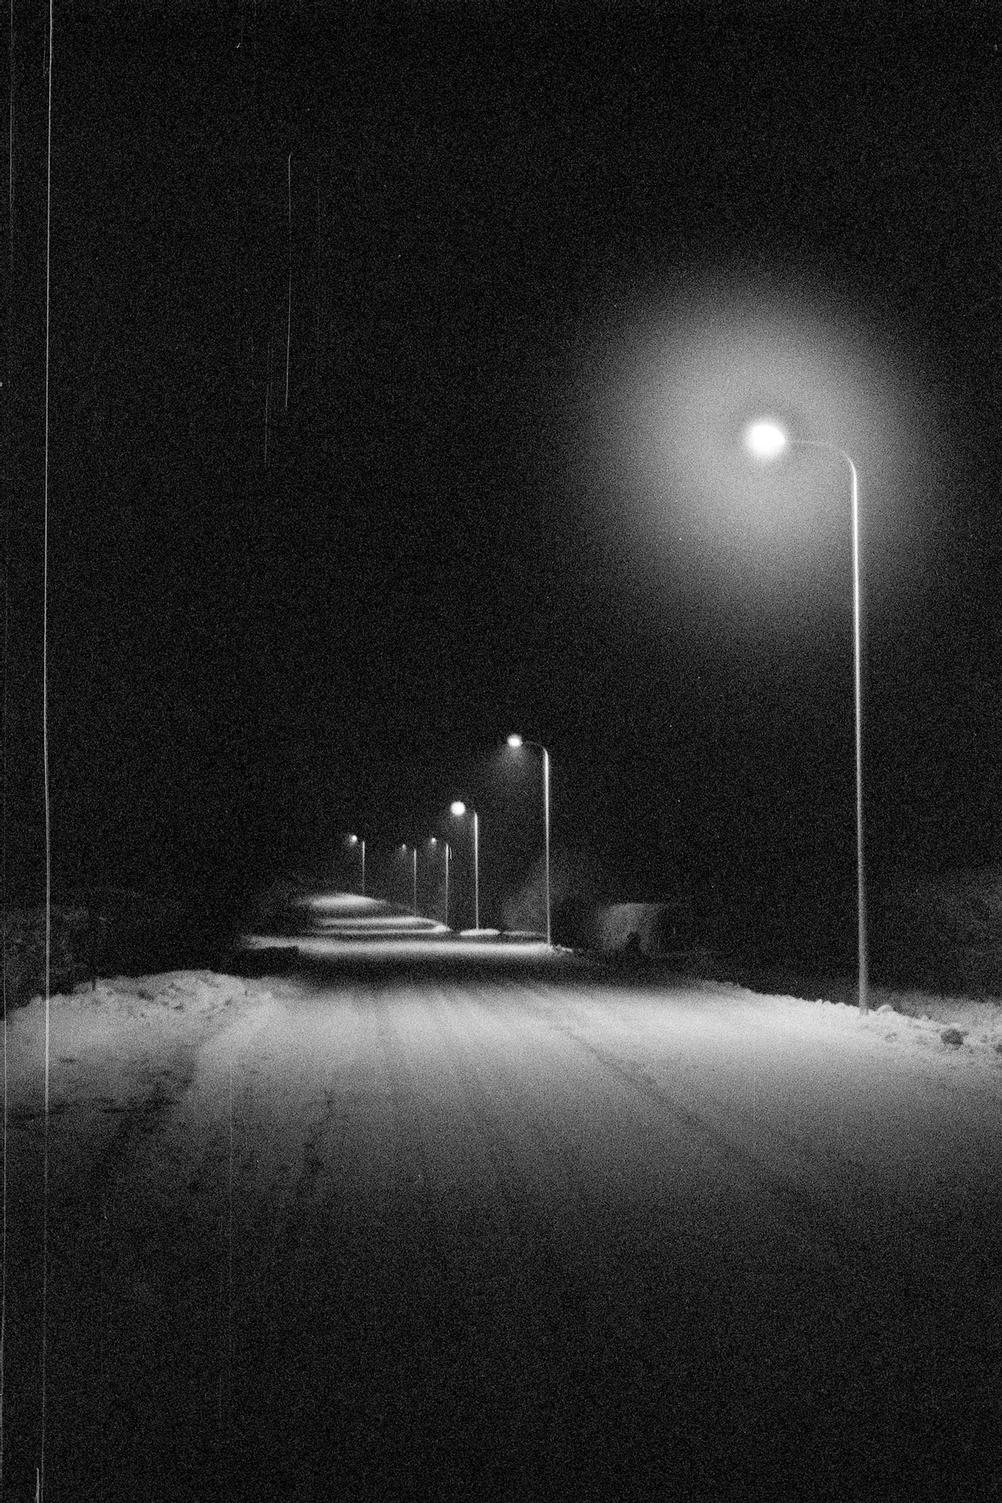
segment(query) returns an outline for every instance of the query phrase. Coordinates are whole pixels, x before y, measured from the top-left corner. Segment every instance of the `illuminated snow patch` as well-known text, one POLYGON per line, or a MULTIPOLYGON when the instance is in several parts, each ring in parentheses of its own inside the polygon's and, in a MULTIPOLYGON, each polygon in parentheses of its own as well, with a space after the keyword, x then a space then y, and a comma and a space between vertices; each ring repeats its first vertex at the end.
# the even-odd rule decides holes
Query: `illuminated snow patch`
POLYGON ((440 927, 435 921, 418 916, 391 913, 371 917, 358 915, 349 918, 326 920, 323 926, 332 932, 349 928, 363 929, 367 932, 379 932, 390 929, 412 930, 418 927, 440 927))
POLYGON ((385 923, 375 924, 324 924, 321 934, 332 939, 390 939, 396 934, 402 939, 415 939, 422 935, 434 935, 434 933, 450 933, 444 924, 438 924, 420 920, 407 924, 386 920, 385 923))
MULTIPOLYGON (((538 958, 550 953, 545 942, 503 946, 489 940, 472 937, 447 937, 418 940, 412 934, 406 939, 395 940, 379 939, 358 939, 351 942, 349 955, 400 959, 436 957, 451 958, 459 957, 497 960, 501 958, 538 958)), ((318 937, 297 940, 296 947, 303 954, 343 957, 347 951, 341 942, 318 937)))
POLYGON ((376 898, 341 892, 325 894, 316 894, 302 900, 301 906, 320 912, 338 912, 349 911, 355 913, 372 913, 387 908, 385 902, 376 898))

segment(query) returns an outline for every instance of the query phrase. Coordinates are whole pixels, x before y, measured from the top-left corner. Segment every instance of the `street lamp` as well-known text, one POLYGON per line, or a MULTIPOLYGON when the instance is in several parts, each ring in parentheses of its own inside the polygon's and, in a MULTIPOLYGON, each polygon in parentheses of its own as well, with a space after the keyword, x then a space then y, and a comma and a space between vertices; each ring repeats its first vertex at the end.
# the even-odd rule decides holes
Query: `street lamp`
POLYGON ((474 875, 474 929, 479 931, 479 883, 478 832, 478 816, 476 810, 471 807, 468 809, 464 802, 458 800, 451 803, 450 810, 454 817, 461 818, 468 812, 472 815, 473 841, 474 875))
POLYGON ((360 838, 354 834, 347 835, 347 843, 351 846, 357 845, 360 847, 361 860, 361 895, 365 897, 365 840, 360 838))
POLYGON ((768 419, 760 419, 749 425, 745 433, 745 442, 752 454, 765 462, 778 458, 787 446, 821 448, 839 455, 848 465, 851 481, 853 596, 853 639, 855 722, 858 972, 859 1011, 868 1012, 868 982, 864 850, 862 727, 861 585, 860 576, 858 479, 855 465, 848 453, 836 445, 823 441, 790 438, 778 424, 768 419))
POLYGON ((545 901, 546 938, 547 947, 551 946, 551 904, 550 881, 550 763, 548 749, 538 742, 524 740, 519 734, 512 734, 507 739, 507 746, 516 750, 525 745, 534 747, 542 752, 543 764, 544 834, 544 879, 545 901))
POLYGON ((412 912, 415 917, 417 916, 417 846, 410 847, 407 843, 402 843, 400 849, 405 855, 409 849, 412 854, 412 912))
MULTIPOLYGON (((447 929, 449 926, 449 871, 450 849, 449 842, 446 840, 442 842, 444 853, 444 922, 447 929)), ((430 845, 438 846, 439 842, 436 836, 431 836, 430 845)))

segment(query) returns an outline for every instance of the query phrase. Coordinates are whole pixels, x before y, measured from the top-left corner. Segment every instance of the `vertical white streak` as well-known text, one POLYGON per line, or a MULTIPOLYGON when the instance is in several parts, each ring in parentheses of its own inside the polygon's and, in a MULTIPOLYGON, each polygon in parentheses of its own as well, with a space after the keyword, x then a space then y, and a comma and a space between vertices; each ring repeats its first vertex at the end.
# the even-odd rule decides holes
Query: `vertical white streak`
POLYGON ((45 1049, 44 1072, 42 1297, 41 1306, 41 1413, 38 1485, 39 1503, 44 1503, 45 1473, 47 1348, 49 1127, 50 982, 51 978, 51 808, 49 778, 48 695, 48 518, 50 419, 50 372, 52 103, 54 0, 49 0, 49 65, 47 99, 46 271, 45 282, 45 405, 43 505, 43 635, 42 680, 43 776, 45 815, 45 991, 45 1049))
MULTIPOLYGON (((217 1379, 217 1427, 221 1430, 222 1425, 223 1409, 224 1365, 220 1360, 217 1379)), ((215 1327, 218 1334, 220 1313, 222 1305, 224 1289, 224 1272, 222 1260, 220 1257, 219 1270, 219 1279, 216 1297, 215 1316, 215 1327)), ((224 1218, 220 1213, 217 1224, 217 1248, 221 1251, 224 1223, 224 1218)))
POLYGON ((269 339, 268 350, 266 392, 264 423, 265 430, 264 441, 264 467, 267 469, 270 411, 271 377, 271 359, 272 345, 269 339))
POLYGON ((292 156, 291 151, 288 156, 288 303, 287 326, 287 351, 285 385, 285 410, 288 410, 290 367, 291 333, 292 258, 292 209, 291 186, 291 166, 292 156))
POLYGON ((858 1006, 861 1013, 869 1012, 868 960, 864 828, 863 701, 863 601, 861 579, 858 477, 855 465, 849 455, 841 451, 848 463, 851 475, 851 486, 854 638, 853 645, 855 727, 856 815, 857 875, 858 973, 858 1006))
MULTIPOLYGON (((2 1083, 2 1200, 2 1243, 0 1247, 0 1369, 0 1499, 4 1494, 4 1413, 5 1391, 7 1254, 7 1204, 8 1120, 7 1109, 8 1089, 7 1022, 7 928, 5 917, 0 920, 3 924, 3 953, 0 957, 3 1017, 0 1024, 3 1030, 2 1083)), ((9 659, 9 619, 6 568, 9 540, 8 507, 5 522, 4 637, 3 648, 3 718, 5 726, 9 725, 7 701, 7 667, 9 659)), ((3 781, 4 817, 2 884, 6 893, 6 806, 7 788, 6 737, 3 749, 3 781)))
MULTIPOLYGON (((8 1153, 7 1130, 8 1071, 6 1022, 7 1016, 7 930, 4 922, 2 941, 3 953, 0 957, 3 1016, 2 1103, 2 1142, 3 1158, 2 1181, 2 1245, 0 1249, 0 1385, 0 1499, 4 1494, 6 1331, 7 1245, 7 1173, 8 1153)), ((8 293, 13 296, 14 255, 13 251, 14 153, 14 68, 15 46, 14 0, 10 0, 9 41, 8 181, 8 293)), ((9 726, 8 701, 9 631, 9 532, 11 505, 7 504, 4 517, 4 597, 2 710, 4 727, 9 726)), ((2 869, 0 876, 6 893, 7 777, 7 740, 4 734, 3 749, 2 869)), ((10 403, 10 343, 8 339, 4 376, 8 384, 6 399, 10 403)), ((8 312, 8 332, 12 328, 8 312)))
POLYGON ((316 261, 316 316, 315 339, 315 380, 319 380, 320 356, 321 304, 321 289, 322 285, 321 268, 321 197, 320 180, 318 175, 317 188, 317 238, 316 261))
POLYGON ((542 747, 543 757, 544 789, 544 875, 545 915, 546 941, 547 946, 551 946, 551 902, 550 879, 550 826, 551 814, 550 791, 550 764, 549 753, 546 747, 542 747))
POLYGON ((227 1369, 227 1385, 228 1407, 232 1399, 233 1348, 233 1271, 234 1249, 233 1208, 234 1150, 233 1102, 233 1068, 231 1055, 229 1063, 229 1160, 228 1183, 228 1268, 227 1272, 228 1292, 227 1369))
POLYGON ((11 270, 13 266, 13 208, 14 186, 13 148, 14 134, 14 106, 15 78, 14 65, 15 49, 14 0, 10 0, 9 83, 8 135, 9 153, 8 191, 9 195, 9 246, 11 270))

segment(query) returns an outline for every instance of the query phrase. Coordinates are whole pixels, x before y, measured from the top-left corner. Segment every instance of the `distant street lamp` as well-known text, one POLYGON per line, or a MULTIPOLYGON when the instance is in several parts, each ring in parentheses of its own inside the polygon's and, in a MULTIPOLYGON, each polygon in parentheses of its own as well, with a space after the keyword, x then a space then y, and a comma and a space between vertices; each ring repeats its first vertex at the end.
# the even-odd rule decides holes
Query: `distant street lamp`
POLYGON ((347 835, 347 843, 352 846, 358 845, 360 847, 361 861, 361 895, 365 897, 365 840, 360 838, 354 834, 347 835))
POLYGON ((471 807, 468 809, 464 802, 458 800, 451 803, 450 810, 454 817, 461 818, 468 812, 472 815, 474 870, 474 930, 479 930, 479 894, 478 817, 476 810, 471 807))
MULTIPOLYGON (((449 842, 446 840, 441 842, 444 852, 444 922, 447 929, 449 926, 449 871, 450 849, 449 842)), ((436 836, 431 836, 430 844, 437 847, 440 843, 436 836)))
POLYGON ((544 846, 544 879, 546 940, 547 946, 551 946, 551 903, 550 880, 550 760, 547 748, 538 742, 528 741, 517 734, 512 734, 507 739, 507 745, 514 750, 526 746, 533 746, 542 753, 543 765, 544 846))
POLYGON ((836 445, 823 441, 790 438, 778 424, 764 418, 753 423, 746 429, 745 442, 752 454, 764 461, 776 460, 787 446, 821 448, 837 454, 847 463, 851 477, 854 670, 857 881, 858 976, 859 1011, 868 1012, 868 989, 863 798, 861 605, 858 480, 856 468, 848 453, 836 445))
POLYGON ((412 912, 415 917, 417 916, 417 846, 410 847, 407 843, 402 843, 400 849, 405 855, 409 849, 412 854, 412 912))

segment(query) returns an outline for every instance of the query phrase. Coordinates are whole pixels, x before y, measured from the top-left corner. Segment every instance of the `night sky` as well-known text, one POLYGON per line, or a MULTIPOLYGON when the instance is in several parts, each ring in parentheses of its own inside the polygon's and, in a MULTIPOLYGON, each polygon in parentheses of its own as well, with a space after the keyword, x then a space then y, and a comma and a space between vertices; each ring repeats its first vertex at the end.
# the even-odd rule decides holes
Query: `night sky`
MULTIPOLYGON (((851 918, 855 860, 848 476, 838 457, 799 450, 766 470, 739 447, 742 424, 766 410, 798 433, 851 451, 860 471, 867 641, 867 807, 871 877, 995 859, 998 850, 1000 197, 1002 138, 998 12, 990 5, 322 5, 141 3, 56 5, 52 105, 48 518, 49 736, 54 874, 60 884, 95 879, 172 885, 299 867, 350 880, 342 832, 367 836, 372 886, 387 888, 380 849, 446 832, 448 800, 463 795, 480 810, 483 916, 495 921, 530 869, 541 840, 538 760, 497 755, 511 729, 548 746, 553 760, 553 837, 578 891, 639 900, 691 886, 707 935, 735 934, 761 904, 795 923, 812 904, 851 918)), ((8 337, 6 831, 8 873, 30 872, 40 833, 45 351, 47 8, 14 0, 8 337)), ((465 834, 453 827, 460 876, 465 834)))

